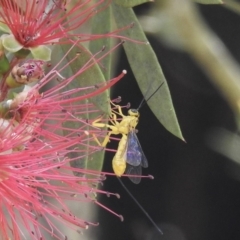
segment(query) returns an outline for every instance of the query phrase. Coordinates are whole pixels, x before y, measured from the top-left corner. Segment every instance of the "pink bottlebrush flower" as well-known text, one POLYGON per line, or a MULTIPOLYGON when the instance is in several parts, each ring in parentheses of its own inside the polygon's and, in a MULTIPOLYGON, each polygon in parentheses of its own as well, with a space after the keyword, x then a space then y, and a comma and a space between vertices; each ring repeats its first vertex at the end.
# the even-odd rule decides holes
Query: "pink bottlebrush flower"
POLYGON ((2 43, 5 48, 6 49, 11 52, 16 52, 23 48, 31 50, 32 54, 37 57, 44 55, 45 58, 39 58, 47 61, 51 51, 44 45, 59 43, 69 43, 69 38, 76 37, 82 41, 87 41, 105 37, 120 37, 115 34, 123 29, 108 33, 93 35, 85 32, 81 32, 77 34, 72 33, 73 30, 78 29, 88 21, 92 17, 100 11, 102 11, 108 6, 111 1, 107 0, 102 0, 96 1, 92 0, 74 1, 74 2, 63 0, 49 1, 51 0, 43 0, 39 1, 33 0, 0 0, 0 29, 5 32, 8 32, 10 35, 3 34, 2 39, 2 43))
MULTIPOLYGON (((86 103, 86 100, 103 92, 122 78, 126 74, 125 70, 117 77, 104 84, 82 88, 78 87, 69 90, 65 89, 69 83, 73 83, 76 77, 84 72, 96 63, 96 57, 94 61, 90 61, 71 77, 64 79, 57 70, 59 65, 55 66, 49 73, 42 77, 35 86, 27 88, 12 99, 1 103, 9 110, 0 117, 0 132, 1 138, 0 147, 1 151, 0 158, 0 191, 2 212, 0 210, 0 232, 3 239, 29 239, 29 235, 34 239, 45 239, 46 233, 56 239, 68 239, 63 229, 57 224, 61 223, 66 227, 79 231, 79 228, 86 228, 90 225, 97 225, 79 218, 72 213, 67 203, 72 203, 92 202, 105 208, 95 198, 94 194, 102 193, 107 195, 111 194, 93 187, 103 181, 103 176, 101 172, 72 167, 71 162, 76 161, 81 162, 86 157, 101 149, 96 144, 92 134, 99 136, 103 132, 90 124, 95 119, 84 119, 85 114, 98 113, 97 108, 91 103, 86 103), (61 79, 57 83, 41 94, 40 90, 48 83, 57 79, 61 79), (88 149, 86 152, 85 145, 88 149)), ((23 64, 24 68, 20 71, 27 80, 29 75, 38 76, 42 66, 29 60, 23 64)), ((119 214, 114 214, 121 218, 119 214)))
POLYGON ((0 0, 1 8, 0 15, 2 19, 2 23, 6 25, 19 43, 25 48, 28 48, 57 42, 63 38, 66 37, 68 32, 77 28, 87 21, 92 16, 95 14, 94 9, 105 1, 98 1, 98 3, 93 3, 93 1, 78 1, 67 13, 65 8, 68 1, 62 0, 53 1, 45 0, 40 1, 30 0, 31 1, 23 0, 19 1, 11 0, 0 0))

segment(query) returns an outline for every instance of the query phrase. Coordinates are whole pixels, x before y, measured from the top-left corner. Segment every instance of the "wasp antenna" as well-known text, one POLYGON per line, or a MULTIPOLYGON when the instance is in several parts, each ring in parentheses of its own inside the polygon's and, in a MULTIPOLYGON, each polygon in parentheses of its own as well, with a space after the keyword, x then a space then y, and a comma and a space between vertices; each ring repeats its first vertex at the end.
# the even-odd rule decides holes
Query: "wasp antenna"
POLYGON ((150 216, 146 210, 145 210, 137 200, 132 194, 121 180, 118 176, 117 178, 118 180, 122 186, 129 195, 134 201, 142 211, 145 215, 150 221, 158 231, 159 233, 163 235, 163 234, 162 230, 161 230, 150 216))
MULTIPOLYGON (((139 103, 139 107, 136 109, 139 110, 141 108, 144 102, 144 99, 145 101, 145 103, 149 101, 161 87, 164 83, 163 81, 158 87, 148 98, 148 99, 143 98, 140 104, 139 103)), ((146 93, 149 91, 151 85, 150 84, 149 88, 146 93)))
POLYGON ((142 100, 140 103, 138 108, 136 109, 139 110, 140 109, 143 104, 143 103, 145 99, 144 96, 142 100))

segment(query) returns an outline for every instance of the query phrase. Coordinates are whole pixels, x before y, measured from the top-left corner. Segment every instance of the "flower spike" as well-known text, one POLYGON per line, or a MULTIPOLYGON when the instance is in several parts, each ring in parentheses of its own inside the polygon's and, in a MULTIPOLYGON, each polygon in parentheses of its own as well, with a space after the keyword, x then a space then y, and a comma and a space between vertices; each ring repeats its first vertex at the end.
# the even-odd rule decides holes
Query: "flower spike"
POLYGON ((84 167, 84 160, 101 149, 96 143, 93 136, 101 137, 104 132, 92 125, 95 118, 101 114, 97 107, 89 101, 93 97, 103 92, 117 82, 126 74, 125 70, 116 77, 105 83, 83 87, 67 88, 69 84, 74 83, 77 77, 93 67, 101 58, 94 57, 94 61, 89 61, 70 77, 65 77, 63 70, 67 68, 69 63, 54 66, 52 70, 45 73, 43 62, 35 60, 20 61, 12 69, 14 77, 24 88, 14 94, 11 98, 7 97, 1 102, 0 109, 0 140, 0 203, 6 211, 1 211, 0 232, 4 239, 44 239, 50 236, 56 239, 67 239, 64 227, 70 228, 78 232, 80 227, 86 229, 90 226, 95 226, 99 224, 84 220, 79 216, 75 216, 71 210, 71 203, 83 204, 88 203, 93 203, 106 209, 119 217, 120 216, 98 202, 95 197, 100 194, 120 196, 118 194, 106 192, 93 187, 104 181, 103 172, 74 167, 72 163, 77 162, 84 167), (50 82, 51 84, 47 90, 43 90, 50 82), (8 214, 9 220, 4 216, 8 214), (61 81, 53 81, 59 78, 61 81), (91 118, 93 112, 95 117, 91 118))

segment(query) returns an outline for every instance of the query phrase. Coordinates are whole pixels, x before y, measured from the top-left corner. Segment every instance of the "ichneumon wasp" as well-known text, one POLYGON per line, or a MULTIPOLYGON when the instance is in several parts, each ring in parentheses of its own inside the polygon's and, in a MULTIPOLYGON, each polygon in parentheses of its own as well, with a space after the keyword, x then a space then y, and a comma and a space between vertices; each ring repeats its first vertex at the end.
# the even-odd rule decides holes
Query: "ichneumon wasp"
MULTIPOLYGON (((136 134, 136 127, 138 123, 140 115, 139 110, 143 104, 144 98, 137 109, 128 109, 128 115, 124 115, 122 112, 122 107, 112 102, 111 103, 113 107, 112 108, 110 116, 109 124, 101 122, 103 118, 99 118, 91 123, 94 127, 105 128, 105 127, 109 129, 108 133, 101 144, 95 135, 93 135, 95 140, 100 146, 105 147, 110 140, 111 135, 117 135, 121 134, 122 136, 118 144, 118 148, 112 161, 112 165, 114 172, 118 178, 120 183, 130 196, 140 208, 146 216, 160 233, 163 234, 162 230, 161 230, 149 215, 127 188, 119 178, 125 173, 128 177, 133 183, 137 184, 141 181, 142 173, 142 167, 147 168, 148 166, 148 162, 136 134)), ((163 82, 145 101, 146 102, 158 91, 164 82, 163 82)))
MULTIPOLYGON (((144 98, 137 109, 128 109, 128 115, 123 115, 121 105, 117 105, 112 102, 111 103, 113 106, 110 116, 109 124, 101 123, 102 117, 96 120, 91 124, 95 127, 103 128, 106 127, 110 130, 107 135, 101 144, 95 135, 94 138, 100 146, 105 147, 110 140, 111 135, 117 135, 121 134, 122 136, 119 142, 117 151, 112 161, 112 166, 115 174, 120 177, 125 173, 133 183, 138 184, 141 180, 142 171, 142 167, 147 168, 148 164, 147 158, 146 158, 136 134, 136 127, 138 123, 140 115, 139 110, 143 103, 144 98)), ((163 82, 151 95, 146 101, 147 102, 159 89, 163 84, 163 82)))

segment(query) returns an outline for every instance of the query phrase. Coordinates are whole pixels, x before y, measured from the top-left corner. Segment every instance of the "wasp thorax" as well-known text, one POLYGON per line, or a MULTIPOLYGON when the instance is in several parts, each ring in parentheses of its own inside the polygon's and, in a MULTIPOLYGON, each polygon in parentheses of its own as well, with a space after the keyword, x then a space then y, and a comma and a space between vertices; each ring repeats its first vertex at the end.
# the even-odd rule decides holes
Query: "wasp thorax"
POLYGON ((140 115, 139 111, 136 109, 129 109, 128 113, 130 116, 134 116, 139 117, 140 115))

